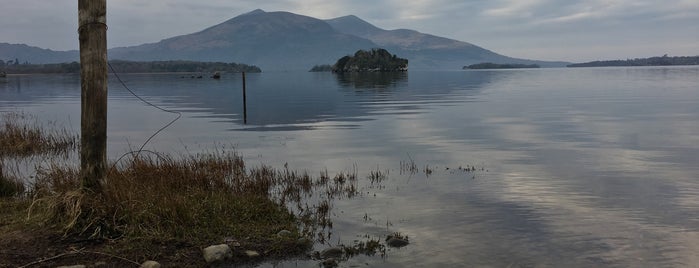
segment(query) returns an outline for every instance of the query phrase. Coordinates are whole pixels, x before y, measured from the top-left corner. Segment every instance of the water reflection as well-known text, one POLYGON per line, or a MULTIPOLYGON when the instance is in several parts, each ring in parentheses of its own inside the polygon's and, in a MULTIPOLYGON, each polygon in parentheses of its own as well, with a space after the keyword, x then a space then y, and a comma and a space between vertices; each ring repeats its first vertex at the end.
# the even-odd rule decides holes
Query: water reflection
POLYGON ((335 73, 334 75, 337 79, 341 87, 348 88, 354 88, 359 90, 363 89, 372 90, 384 90, 390 88, 399 88, 405 84, 408 78, 408 72, 380 72, 358 73, 353 72, 351 73, 335 73))
MULTIPOLYGON (((415 72, 384 77, 339 76, 326 73, 268 73, 248 75, 248 125, 242 125, 240 76, 230 74, 221 80, 180 79, 177 75, 124 75, 127 84, 146 98, 185 113, 185 118, 156 139, 152 146, 155 150, 199 143, 236 142, 236 148, 255 162, 317 171, 327 169, 331 172, 357 169, 360 177, 377 168, 391 171, 381 188, 364 181, 361 198, 336 201, 332 243, 348 243, 366 234, 380 238, 396 230, 411 237, 411 246, 390 250, 385 258, 361 256, 348 260, 343 266, 404 267, 408 266, 573 267, 692 267, 699 263, 695 253, 699 248, 699 168, 695 165, 699 150, 699 90, 699 68, 605 68, 601 69, 553 69, 502 71, 415 72), (400 161, 415 160, 421 169, 428 165, 435 170, 428 178, 422 174, 406 175, 396 171, 400 161), (455 167, 471 164, 490 170, 475 175, 451 172, 455 167)), ((30 77, 0 85, 0 110, 32 104, 36 111, 59 114, 79 100, 77 78, 30 77)), ((150 111, 110 83, 110 137, 113 141, 125 137, 147 137, 169 118, 150 111)), ((317 262, 298 261, 299 267, 315 266, 317 262)), ((296 262, 284 262, 280 267, 295 267, 296 262)))

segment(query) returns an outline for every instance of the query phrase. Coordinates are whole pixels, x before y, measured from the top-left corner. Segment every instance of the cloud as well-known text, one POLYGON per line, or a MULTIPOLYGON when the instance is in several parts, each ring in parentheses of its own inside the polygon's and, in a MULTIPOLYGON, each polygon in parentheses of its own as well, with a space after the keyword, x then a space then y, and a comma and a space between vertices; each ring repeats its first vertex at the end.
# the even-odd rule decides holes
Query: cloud
MULTIPOLYGON (((287 11, 324 19, 353 14, 385 29, 406 28, 473 43, 509 56, 554 59, 563 55, 566 60, 588 60, 588 56, 578 57, 582 52, 598 53, 587 48, 604 48, 607 52, 594 58, 614 56, 644 56, 651 51, 662 50, 674 55, 699 53, 699 36, 691 33, 699 32, 699 0, 670 0, 661 2, 648 0, 592 0, 570 1, 536 0, 371 0, 339 1, 302 0, 239 1, 217 0, 194 2, 187 0, 108 0, 109 47, 126 46, 158 41, 165 38, 195 32, 258 8, 268 11, 287 11)), ((59 50, 77 49, 77 2, 67 0, 43 1, 4 0, 0 12, 0 42, 22 43, 59 50)))

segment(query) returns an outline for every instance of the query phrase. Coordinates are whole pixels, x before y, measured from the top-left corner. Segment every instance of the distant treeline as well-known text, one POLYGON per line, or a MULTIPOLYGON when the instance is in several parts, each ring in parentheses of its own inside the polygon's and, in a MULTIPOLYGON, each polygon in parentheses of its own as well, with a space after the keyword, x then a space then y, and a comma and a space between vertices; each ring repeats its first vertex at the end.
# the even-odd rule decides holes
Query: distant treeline
POLYGON ((680 56, 670 57, 666 55, 660 57, 640 58, 634 59, 620 60, 600 61, 596 61, 584 63, 572 64, 566 66, 568 67, 600 67, 623 66, 661 66, 684 65, 699 65, 699 56, 680 56))
MULTIPOLYGON (((202 72, 206 73, 221 72, 261 72, 260 68, 255 66, 235 63, 213 62, 177 61, 163 61, 141 62, 131 61, 113 60, 108 63, 118 72, 123 73, 146 73, 169 72, 202 72)), ((11 64, 0 66, 0 71, 4 71, 10 74, 25 74, 48 73, 80 73, 80 64, 77 62, 70 63, 48 64, 11 64)))
POLYGON ((310 72, 330 72, 333 70, 333 66, 331 65, 325 64, 323 65, 316 65, 312 67, 309 71, 310 72))
POLYGON ((464 65, 463 69, 509 69, 530 68, 540 68, 540 66, 535 64, 529 64, 531 65, 523 64, 495 64, 497 63, 483 62, 485 63, 481 63, 465 66, 464 65))

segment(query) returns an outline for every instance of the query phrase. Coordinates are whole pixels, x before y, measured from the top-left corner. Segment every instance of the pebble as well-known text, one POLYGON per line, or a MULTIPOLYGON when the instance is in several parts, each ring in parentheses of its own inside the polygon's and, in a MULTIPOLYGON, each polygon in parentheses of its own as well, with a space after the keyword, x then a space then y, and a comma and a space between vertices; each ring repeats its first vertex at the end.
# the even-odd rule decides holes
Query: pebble
POLYGON ((247 257, 251 258, 255 258, 260 256, 260 254, 256 251, 251 250, 247 250, 244 252, 247 257))
POLYGON ((322 262, 323 267, 329 268, 333 267, 337 267, 338 266, 338 262, 333 258, 328 258, 322 262))
POLYGON ((155 261, 154 261, 148 260, 150 261, 146 261, 141 264, 140 268, 161 268, 161 264, 155 261))
POLYGON ((342 257, 342 256, 344 252, 342 248, 338 247, 332 247, 330 248, 324 249, 324 250, 320 252, 320 257, 323 259, 333 258, 337 258, 342 257))

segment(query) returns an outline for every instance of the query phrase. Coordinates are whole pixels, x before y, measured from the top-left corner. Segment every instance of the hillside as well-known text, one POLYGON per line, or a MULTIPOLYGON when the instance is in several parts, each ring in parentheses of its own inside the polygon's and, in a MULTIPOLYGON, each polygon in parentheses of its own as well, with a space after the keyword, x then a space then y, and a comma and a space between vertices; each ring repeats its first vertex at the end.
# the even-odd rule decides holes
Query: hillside
POLYGON ((333 28, 340 32, 365 38, 375 43, 380 47, 390 50, 401 56, 410 59, 411 69, 439 68, 444 69, 452 69, 461 68, 466 65, 484 62, 526 64, 535 64, 546 67, 562 67, 568 63, 562 62, 551 62, 512 58, 501 55, 470 43, 422 33, 408 29, 386 30, 377 27, 353 15, 326 20, 333 28))
POLYGON ((0 60, 7 62, 17 60, 21 63, 63 63, 75 61, 79 59, 79 53, 77 50, 71 51, 56 51, 30 46, 23 44, 16 44, 0 43, 0 60))
POLYGON ((161 60, 174 59, 204 61, 229 61, 253 64, 267 70, 307 69, 315 64, 324 63, 360 49, 375 47, 373 43, 365 39, 350 35, 339 33, 322 20, 286 12, 266 12, 258 10, 238 16, 220 24, 196 33, 166 39, 156 43, 124 48, 110 49, 110 58, 129 60, 161 60))
MULTIPOLYGON (((330 64, 341 57, 362 49, 384 48, 410 61, 411 70, 428 69, 459 69, 465 65, 482 62, 526 64, 537 64, 543 67, 556 66, 563 66, 568 63, 535 61, 507 57, 469 43, 436 36, 405 29, 393 30, 383 30, 355 16, 347 16, 329 20, 323 20, 287 12, 266 12, 259 9, 238 16, 216 25, 195 33, 168 38, 158 42, 127 47, 109 49, 109 58, 113 60, 152 61, 186 60, 191 61, 234 62, 256 65, 266 71, 275 70, 307 70, 316 64, 330 64)), ((44 63, 69 62, 78 60, 78 51, 61 52, 29 47, 25 45, 0 45, 0 59, 19 59, 22 63, 26 61, 39 64, 44 63)))

